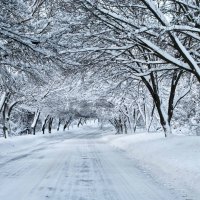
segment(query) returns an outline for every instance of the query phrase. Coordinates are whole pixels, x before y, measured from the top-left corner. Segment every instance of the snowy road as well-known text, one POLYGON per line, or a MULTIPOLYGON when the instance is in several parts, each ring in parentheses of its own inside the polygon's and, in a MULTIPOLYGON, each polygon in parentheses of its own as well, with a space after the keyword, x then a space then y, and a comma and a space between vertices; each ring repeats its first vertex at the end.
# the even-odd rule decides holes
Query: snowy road
POLYGON ((129 159, 124 152, 121 152, 111 147, 107 144, 99 140, 99 133, 83 131, 78 134, 69 135, 65 133, 54 137, 50 137, 47 141, 25 150, 8 154, 6 157, 0 157, 0 200, 43 200, 47 199, 56 200, 175 200, 177 198, 161 184, 155 181, 136 166, 133 160, 129 159))

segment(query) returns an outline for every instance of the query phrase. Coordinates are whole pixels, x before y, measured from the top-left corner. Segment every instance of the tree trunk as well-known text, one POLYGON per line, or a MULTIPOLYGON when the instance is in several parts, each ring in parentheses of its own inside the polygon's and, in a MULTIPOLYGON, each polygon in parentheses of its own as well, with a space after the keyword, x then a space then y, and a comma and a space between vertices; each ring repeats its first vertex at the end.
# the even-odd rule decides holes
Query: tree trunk
POLYGON ((57 131, 59 131, 61 123, 61 119, 59 118, 57 129, 57 131))
POLYGON ((128 133, 127 128, 126 122, 127 122, 125 119, 124 124, 124 131, 126 135, 128 133))
POLYGON ((149 91, 152 96, 153 99, 159 115, 160 121, 160 123, 164 131, 164 134, 166 138, 171 132, 170 124, 168 122, 168 114, 166 113, 165 112, 162 106, 161 100, 158 92, 158 87, 156 83, 157 82, 156 79, 156 75, 155 77, 153 73, 150 74, 151 79, 152 87, 147 80, 143 77, 142 78, 143 81, 147 87, 149 91))
POLYGON ((63 127, 63 130, 64 132, 67 126, 67 121, 66 121, 63 127))
POLYGON ((0 103, 0 112, 1 112, 3 108, 7 98, 8 94, 9 93, 4 92, 1 98, 0 103))
POLYGON ((156 102, 156 105, 157 109, 160 119, 160 123, 164 131, 165 137, 167 137, 170 133, 171 135, 171 129, 170 125, 168 121, 168 116, 163 109, 161 104, 160 102, 156 102))
POLYGON ((51 118, 49 118, 48 125, 48 130, 50 134, 51 132, 53 120, 53 117, 51 118))
POLYGON ((7 107, 8 107, 6 102, 4 103, 3 112, 3 120, 2 118, 3 124, 3 132, 5 139, 8 138, 8 134, 7 119, 7 107))
POLYGON ((38 109, 35 113, 33 122, 31 126, 32 131, 33 135, 35 135, 35 131, 36 127, 40 114, 39 110, 38 109))
POLYGON ((8 106, 8 103, 10 99, 11 95, 11 93, 7 93, 5 94, 4 94, 1 100, 1 105, 2 107, 0 109, 3 109, 3 120, 2 118, 3 124, 3 133, 5 138, 8 138, 8 136, 10 133, 10 127, 9 120, 11 112, 12 109, 15 104, 11 104, 11 107, 8 106))
POLYGON ((148 126, 148 130, 146 131, 150 132, 150 130, 153 120, 154 116, 155 104, 154 102, 153 107, 151 113, 150 122, 148 126))
POLYGON ((49 120, 49 116, 48 114, 45 118, 45 119, 42 126, 42 131, 44 135, 45 133, 45 129, 47 124, 48 118, 49 120))
POLYGON ((69 126, 71 122, 72 118, 71 116, 68 120, 67 119, 64 125, 63 130, 66 131, 64 130, 68 127, 69 130, 69 126))
POLYGON ((79 128, 80 124, 83 125, 82 122, 82 118, 80 118, 78 124, 77 125, 79 128))

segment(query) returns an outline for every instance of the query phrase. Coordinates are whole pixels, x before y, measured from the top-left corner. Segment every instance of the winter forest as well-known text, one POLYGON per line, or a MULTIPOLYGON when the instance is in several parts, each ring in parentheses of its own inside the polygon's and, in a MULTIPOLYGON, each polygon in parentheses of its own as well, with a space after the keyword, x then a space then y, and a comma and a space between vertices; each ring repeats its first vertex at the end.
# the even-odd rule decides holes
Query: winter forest
POLYGON ((0 185, 0 199, 5 200, 132 200, 200 200, 200 137, 200 78, 200 0, 0 0, 0 185))
POLYGON ((199 0, 135 0, 129 1, 95 0, 3 0, 0 3, 1 10, 0 19, 0 87, 1 134, 6 138, 10 135, 35 134, 36 129, 45 132, 45 127, 51 131, 51 126, 58 129, 61 123, 66 129, 73 123, 80 125, 84 124, 88 119, 98 119, 100 123, 110 122, 118 134, 137 132, 137 128, 143 128, 147 131, 163 130, 166 137, 171 133, 173 129, 181 129, 186 128, 194 134, 199 134, 200 108, 200 15, 199 0))

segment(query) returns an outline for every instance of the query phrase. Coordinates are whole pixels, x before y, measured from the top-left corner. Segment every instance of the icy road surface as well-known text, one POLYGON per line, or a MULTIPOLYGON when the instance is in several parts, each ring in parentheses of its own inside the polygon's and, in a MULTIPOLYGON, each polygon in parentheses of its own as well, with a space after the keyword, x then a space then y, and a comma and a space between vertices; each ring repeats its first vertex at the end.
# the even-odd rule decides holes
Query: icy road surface
POLYGON ((84 129, 77 134, 69 133, 64 133, 56 136, 46 137, 46 141, 26 149, 10 153, 5 156, 0 156, 0 200, 85 200, 174 200, 178 198, 162 185, 154 180, 137 167, 133 160, 129 159, 124 152, 119 151, 111 147, 99 139, 101 137, 99 133, 91 130, 84 129))

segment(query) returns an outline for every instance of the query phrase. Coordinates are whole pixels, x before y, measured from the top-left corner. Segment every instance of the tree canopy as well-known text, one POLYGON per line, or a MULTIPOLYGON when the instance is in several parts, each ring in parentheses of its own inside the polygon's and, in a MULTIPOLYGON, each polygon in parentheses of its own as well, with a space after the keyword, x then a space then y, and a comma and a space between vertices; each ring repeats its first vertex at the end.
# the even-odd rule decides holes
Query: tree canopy
POLYGON ((197 133, 199 129, 200 117, 200 17, 200 0, 133 0, 129 1, 113 0, 8 0, 0 2, 0 109, 1 115, 0 124, 4 137, 15 134, 35 133, 35 129, 44 131, 47 126, 50 132, 52 126, 59 130, 61 123, 65 129, 72 124, 80 125, 86 123, 87 119, 98 119, 100 123, 108 122, 116 129, 116 133, 132 133, 141 128, 151 131, 163 130, 166 136, 171 133, 171 129, 185 126, 197 133))

